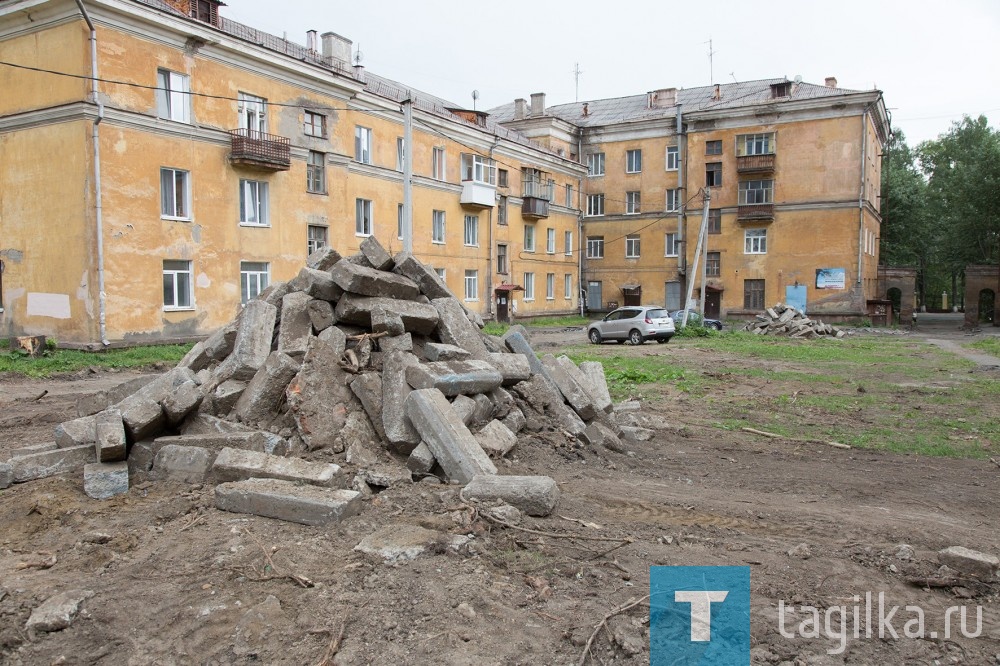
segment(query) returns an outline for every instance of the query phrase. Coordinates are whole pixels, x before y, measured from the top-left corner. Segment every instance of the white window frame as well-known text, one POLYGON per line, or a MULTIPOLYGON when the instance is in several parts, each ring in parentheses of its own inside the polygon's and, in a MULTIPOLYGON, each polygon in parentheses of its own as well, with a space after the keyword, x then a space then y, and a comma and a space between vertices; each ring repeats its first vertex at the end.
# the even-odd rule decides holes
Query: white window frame
POLYGON ((767 254, 767 228, 762 229, 745 229, 745 241, 744 254, 767 254))
POLYGON ((509 245, 506 243, 497 243, 497 273, 500 274, 505 275, 509 273, 509 268, 510 264, 509 259, 509 245))
POLYGON ((356 222, 355 235, 359 237, 368 237, 373 235, 374 222, 373 220, 374 206, 372 200, 356 198, 356 222))
POLYGON ((257 132, 267 133, 268 126, 267 117, 267 99, 260 97, 248 93, 238 92, 238 106, 239 128, 257 132))
POLYGON ((630 149, 626 151, 626 165, 625 172, 629 174, 641 173, 642 169, 642 149, 630 149))
POLYGON ((478 288, 478 270, 472 269, 473 270, 467 269, 464 275, 464 287, 465 291, 464 296, 465 301, 479 301, 478 288))
POLYGON ((762 179, 758 180, 739 181, 738 200, 739 205, 751 205, 768 204, 773 203, 773 179, 762 179))
POLYGON ((327 119, 326 115, 305 109, 303 120, 303 134, 307 136, 318 138, 326 138, 326 123, 327 119))
POLYGON ((447 155, 445 147, 434 147, 432 150, 432 178, 441 181, 446 181, 446 169, 447 155))
POLYGON ((241 304, 244 305, 255 298, 270 285, 270 262, 240 261, 241 304))
POLYGON ((553 228, 547 228, 546 230, 547 234, 546 239, 546 254, 555 254, 556 248, 556 230, 553 228))
POLYGON ((190 124, 191 116, 190 76, 164 69, 157 69, 157 88, 156 92, 157 108, 157 116, 163 119, 190 124))
POLYGON ((402 203, 397 204, 397 239, 402 240, 403 238, 403 209, 404 207, 402 203))
POLYGON ((625 215, 636 215, 641 213, 641 195, 640 191, 626 191, 626 202, 625 215))
POLYGON ((307 192, 317 194, 327 194, 326 167, 326 154, 322 152, 309 150, 307 156, 307 162, 306 166, 307 176, 307 192))
POLYGON ((464 215, 464 245, 470 247, 479 247, 479 215, 464 215))
POLYGON ((397 159, 396 170, 401 172, 404 171, 405 153, 405 141, 403 137, 397 137, 396 147, 397 149, 397 159))
POLYGON ((163 260, 162 273, 165 288, 168 276, 171 284, 171 303, 167 302, 166 293, 164 293, 163 311, 186 311, 195 309, 193 286, 193 266, 190 260, 163 260), (181 296, 186 296, 187 304, 180 306, 181 296), (182 285, 180 277, 186 275, 186 285, 182 285))
POLYGON ((667 232, 664 239, 665 243, 664 248, 664 257, 679 257, 679 243, 676 232, 667 232))
POLYGON ((763 155, 770 155, 775 153, 775 132, 767 132, 765 133, 757 133, 737 135, 736 140, 736 156, 763 155))
POLYGON ((462 153, 462 181, 466 182, 470 181, 488 185, 495 186, 496 180, 496 162, 492 159, 478 154, 462 153))
POLYGON ((598 217, 604 215, 604 193, 599 193, 595 194, 587 194, 587 207, 586 216, 591 217, 598 217))
POLYGON ((240 179, 240 226, 265 227, 270 227, 269 208, 269 185, 267 181, 260 181, 245 179, 240 179))
POLYGON ((355 128, 355 161, 365 164, 372 164, 373 130, 369 128, 358 125, 355 128))
POLYGON ((588 177, 595 177, 605 175, 605 153, 600 152, 598 153, 592 153, 587 155, 588 177))
POLYGON ((676 212, 680 210, 680 189, 667 189, 665 197, 665 212, 676 212))
POLYGON ((637 234, 631 234, 625 237, 625 257, 628 259, 635 259, 641 257, 641 236, 637 234))
POLYGON ((667 146, 665 153, 665 171, 675 171, 679 170, 680 159, 679 146, 667 146))
POLYGON ((546 273, 546 300, 555 300, 555 273, 546 273))
POLYGON ((535 276, 534 272, 526 272, 523 274, 524 280, 524 301, 535 301, 535 282, 534 278, 535 276))
POLYGON ((565 206, 568 208, 573 208, 573 199, 574 189, 572 184, 566 184, 566 189, 565 206))
POLYGON ((564 252, 565 256, 572 256, 573 252, 573 231, 564 231, 564 252))
POLYGON ((192 220, 191 205, 191 179, 189 171, 167 167, 161 167, 160 171, 161 207, 161 218, 169 220, 188 221, 192 220))
POLYGON ((327 226, 321 225, 310 225, 307 225, 307 249, 309 255, 322 248, 328 246, 329 242, 329 230, 327 226), (317 231, 321 232, 317 237, 317 231))
POLYGON ((604 259, 604 236, 587 236, 587 253, 586 255, 587 259, 604 259))
POLYGON ((442 282, 445 282, 446 278, 446 268, 434 268, 434 270, 437 275, 442 282))
POLYGON ((446 216, 445 211, 437 210, 432 210, 432 238, 431 240, 433 244, 445 244, 446 240, 446 216))
POLYGON ((524 252, 535 252, 536 246, 536 228, 534 224, 526 224, 524 227, 524 252))
POLYGON ((573 296, 572 275, 571 273, 564 273, 564 299, 571 300, 573 296))

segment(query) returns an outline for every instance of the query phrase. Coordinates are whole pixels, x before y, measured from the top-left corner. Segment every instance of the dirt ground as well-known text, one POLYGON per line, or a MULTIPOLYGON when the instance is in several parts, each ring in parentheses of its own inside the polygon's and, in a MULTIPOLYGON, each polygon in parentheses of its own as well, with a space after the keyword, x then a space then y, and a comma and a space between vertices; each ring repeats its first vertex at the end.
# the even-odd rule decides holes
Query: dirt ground
MULTIPOLYGON (((500 467, 503 474, 548 474, 559 482, 563 496, 554 516, 520 523, 534 532, 497 527, 462 504, 455 488, 424 483, 387 489, 367 501, 363 513, 331 528, 316 528, 215 510, 212 487, 141 483, 124 496, 101 502, 85 497, 80 476, 68 475, 13 486, 0 494, 0 664, 577 664, 596 625, 618 607, 648 595, 650 565, 750 565, 752 574, 752 664, 1000 664, 1000 583, 969 582, 931 590, 906 580, 936 575, 936 550, 955 545, 1000 554, 1000 468, 986 460, 927 458, 789 442, 707 427, 719 402, 708 404, 667 387, 643 402, 641 417, 656 433, 652 440, 631 445, 627 454, 572 445, 555 431, 524 438, 500 467), (901 608, 894 623, 900 639, 850 636, 841 652, 839 638, 785 637, 779 624, 778 605, 852 608, 867 592, 901 608), (473 537, 460 552, 437 547, 411 561, 387 564, 352 550, 361 539, 381 527, 414 525, 473 537), (32 609, 55 593, 75 589, 92 592, 72 626, 60 632, 30 636, 24 628, 32 609), (982 634, 967 639, 953 625, 951 638, 942 638, 946 607, 967 605, 973 633, 976 606, 982 606, 982 634), (906 605, 919 605, 926 614, 925 638, 902 637, 906 605), (286 573, 311 581, 306 588, 286 573), (588 537, 569 540, 550 533, 588 537)), ((45 381, 0 377, 0 460, 13 447, 51 440, 52 426, 74 416, 78 396, 122 383, 134 373, 87 372, 45 381)), ((611 617, 594 639, 590 664, 648 664, 648 612, 642 603, 611 617)), ((536 351, 551 352, 584 338, 580 330, 532 333, 536 351)), ((601 353, 684 354, 682 345, 601 346, 601 353)), ((919 334, 959 345, 965 342, 949 325, 919 334)), ((747 378, 756 391, 778 391, 779 385, 747 378)), ((805 615, 787 615, 784 633, 794 630, 805 615)), ((332 453, 317 452, 315 459, 344 462, 332 453)), ((698 352, 707 368, 713 363, 713 351, 698 352)), ((733 385, 728 390, 737 395, 748 386, 733 385)))

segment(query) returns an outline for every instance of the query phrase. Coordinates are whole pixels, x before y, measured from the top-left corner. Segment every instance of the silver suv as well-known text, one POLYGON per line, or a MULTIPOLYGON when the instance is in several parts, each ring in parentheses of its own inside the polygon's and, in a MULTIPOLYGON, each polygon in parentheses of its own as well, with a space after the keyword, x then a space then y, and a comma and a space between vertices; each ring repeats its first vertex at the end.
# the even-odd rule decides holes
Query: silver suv
POLYGON ((628 341, 635 346, 652 339, 664 344, 675 334, 675 325, 666 309, 653 306, 626 306, 612 311, 601 320, 591 323, 587 329, 587 335, 591 343, 600 344, 606 340, 615 340, 621 343, 628 341))

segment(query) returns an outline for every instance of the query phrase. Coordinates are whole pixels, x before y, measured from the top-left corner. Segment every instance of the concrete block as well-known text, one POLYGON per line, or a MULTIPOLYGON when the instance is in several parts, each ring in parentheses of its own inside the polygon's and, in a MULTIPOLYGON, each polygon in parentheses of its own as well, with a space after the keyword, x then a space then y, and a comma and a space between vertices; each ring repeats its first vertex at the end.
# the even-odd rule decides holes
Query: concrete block
POLYGON ((5 489, 11 486, 14 481, 14 473, 13 466, 10 462, 0 463, 0 489, 5 489))
POLYGON ((487 362, 478 360, 467 360, 463 361, 441 361, 406 367, 406 381, 415 389, 436 388, 446 395, 472 394, 488 392, 500 386, 503 378, 499 371, 487 362))
POLYGON ((554 479, 544 476, 500 476, 485 475, 474 477, 461 492, 463 498, 485 501, 501 500, 532 516, 547 516, 551 513, 558 501, 560 493, 554 479))
POLYGON ((430 299, 443 298, 454 296, 435 271, 418 260, 412 254, 401 252, 394 257, 395 266, 393 271, 410 279, 418 285, 421 293, 430 299))
POLYGON ((221 484, 215 488, 216 507, 221 510, 255 515, 315 526, 339 522, 345 518, 359 514, 362 508, 360 493, 348 490, 323 488, 274 479, 249 479, 242 481, 221 484))
POLYGON ((293 357, 300 357, 304 355, 309 338, 312 332, 312 322, 309 309, 310 304, 314 299, 304 292, 294 292, 285 296, 282 300, 278 338, 277 351, 293 357))
POLYGON ((76 402, 76 412, 78 417, 86 417, 97 413, 107 408, 112 404, 109 400, 108 391, 97 391, 97 392, 80 396, 76 402))
POLYGON ((513 353, 490 353, 486 360, 501 373, 504 386, 511 386, 521 381, 529 379, 531 375, 531 370, 530 365, 527 359, 523 354, 513 353))
POLYGON ((255 298, 246 304, 242 312, 233 351, 217 370, 216 376, 221 382, 227 379, 250 380, 264 363, 270 353, 274 327, 278 314, 277 307, 255 298))
POLYGON ((386 440, 383 417, 383 384, 382 377, 376 372, 367 372, 359 375, 350 383, 351 390, 360 401, 365 411, 381 440, 386 440))
POLYGON ((211 363, 211 359, 209 355, 204 341, 198 341, 192 348, 176 365, 190 368, 192 371, 197 372, 205 368, 211 363))
POLYGON ((394 524, 382 528, 364 537, 353 550, 379 558, 387 562, 403 562, 414 559, 426 551, 438 552, 442 549, 458 553, 471 539, 466 535, 454 535, 414 525, 394 524))
POLYGON ((80 397, 77 402, 77 415, 81 417, 95 414, 121 401, 140 390, 161 375, 155 374, 145 374, 126 381, 106 391, 101 391, 80 397))
POLYGON ((333 280, 329 271, 324 271, 303 267, 298 274, 290 283, 293 291, 303 291, 313 298, 333 302, 337 301, 341 296, 343 291, 333 280))
POLYGON ((330 463, 313 463, 301 459, 270 455, 264 453, 224 447, 217 456, 212 468, 216 477, 223 482, 239 481, 251 478, 271 478, 326 487, 343 487, 347 482, 338 465, 330 463))
POLYGON ((327 329, 336 323, 333 307, 328 301, 317 299, 311 299, 307 307, 309 319, 314 332, 319 333, 327 329))
POLYGON ((520 399, 521 408, 526 421, 526 426, 531 430, 539 430, 553 423, 573 435, 578 435, 584 431, 587 426, 574 410, 564 404, 562 395, 550 380, 540 374, 534 374, 531 379, 514 385, 511 389, 520 399))
POLYGON ((471 428, 478 429, 490 421, 494 419, 494 407, 493 403, 486 394, 479 393, 471 396, 475 404, 475 409, 472 417, 471 428))
MULTIPOLYGON (((326 335, 328 331, 339 331, 336 327, 325 330, 317 337, 311 339, 300 370, 287 386, 285 395, 290 412, 294 418, 298 432, 309 451, 333 446, 337 436, 343 430, 349 413, 362 407, 348 385, 348 381, 354 377, 346 372, 338 365, 344 348, 337 348, 327 340, 334 337, 326 335)), ((340 333, 339 339, 342 345, 344 335, 340 333)))
POLYGON ((90 415, 61 423, 54 428, 54 437, 56 445, 61 448, 77 446, 84 444, 93 444, 95 441, 95 431, 96 415, 90 415))
POLYGON ((397 336, 386 336, 379 339, 379 346, 382 352, 387 355, 395 351, 412 352, 414 347, 411 333, 404 333, 397 336))
POLYGON ((1000 560, 994 556, 960 546, 952 546, 938 552, 938 562, 962 573, 976 576, 985 581, 991 580, 1000 569, 1000 560))
POLYGON ((507 344, 507 339, 514 335, 520 335, 524 340, 524 341, 530 345, 530 335, 526 327, 520 324, 512 324, 500 339, 504 344, 506 348, 511 348, 507 344))
POLYGON ((523 430, 526 424, 526 420, 522 411, 516 407, 513 407, 509 412, 501 421, 510 431, 516 434, 523 430))
POLYGON ((442 342, 462 348, 469 352, 472 358, 486 361, 489 353, 482 339, 479 328, 470 321, 461 303, 454 297, 432 299, 431 303, 437 309, 439 316, 437 331, 438 336, 442 342))
POLYGON ((468 429, 456 415, 442 392, 436 389, 422 389, 411 392, 405 401, 406 414, 450 480, 466 483, 477 474, 496 474, 496 468, 468 429))
POLYGON ((341 256, 338 251, 331 246, 327 245, 319 248, 308 256, 306 265, 310 268, 321 271, 328 271, 341 260, 341 256))
POLYGON ((345 294, 339 300, 335 309, 335 315, 339 321, 371 327, 371 310, 380 306, 388 310, 397 312, 402 319, 406 331, 427 335, 433 332, 438 322, 439 316, 437 310, 432 305, 424 304, 414 301, 402 301, 389 298, 345 294))
POLYGON ((421 438, 406 416, 404 408, 405 400, 411 390, 405 379, 407 367, 420 364, 416 357, 406 352, 393 352, 383 357, 382 386, 382 420, 386 439, 393 444, 403 443, 417 445, 421 438))
POLYGON ((234 347, 238 331, 238 323, 234 321, 228 325, 218 330, 207 338, 204 342, 205 346, 205 351, 211 361, 221 361, 228 357, 234 347))
POLYGON ((102 500, 127 493, 129 488, 129 470, 128 463, 123 460, 118 462, 106 463, 89 463, 84 466, 84 491, 90 498, 102 500))
POLYGON ((518 332, 513 332, 509 331, 503 338, 508 348, 513 352, 517 354, 522 354, 528 362, 532 375, 539 374, 544 374, 544 367, 532 348, 528 342, 527 337, 518 332))
POLYGON ((218 434, 238 432, 253 432, 254 429, 242 424, 225 420, 214 416, 203 414, 196 414, 188 417, 180 427, 181 433, 185 435, 208 434, 218 434))
POLYGON ((230 413, 245 390, 247 386, 247 381, 234 380, 230 379, 223 382, 217 386, 214 392, 214 407, 216 413, 225 415, 230 413))
POLYGON ((157 444, 155 440, 143 440, 132 445, 129 451, 127 460, 128 472, 130 481, 133 485, 148 480, 156 454, 162 446, 157 444))
POLYGON ((454 414, 467 426, 472 423, 478 406, 476 402, 472 397, 464 395, 457 395, 451 403, 451 407, 454 414))
POLYGON ((361 252, 366 258, 373 268, 382 271, 388 271, 392 270, 394 263, 392 257, 375 236, 369 236, 361 243, 360 248, 361 252))
POLYGON ((41 452, 50 451, 59 448, 55 442, 46 442, 19 447, 8 450, 9 458, 10 459, 41 452))
POLYGON ((94 596, 94 592, 87 590, 75 589, 63 592, 50 597, 32 611, 26 623, 25 628, 30 636, 36 635, 40 632, 53 632, 65 629, 71 625, 78 614, 80 605, 84 601, 94 596))
POLYGON ((406 331, 401 317, 393 311, 388 310, 382 306, 377 306, 371 310, 371 328, 374 333, 385 333, 390 336, 397 336, 401 335, 406 331))
POLYGON ((346 332, 339 327, 330 327, 321 332, 317 337, 322 341, 331 346, 333 352, 337 354, 338 358, 342 355, 346 349, 347 341, 346 336, 346 332))
POLYGON ((586 379, 585 388, 591 396, 594 402, 595 408, 606 413, 611 413, 614 409, 614 405, 611 398, 604 370, 603 364, 597 361, 583 361, 579 366, 580 371, 586 379))
POLYGON ((645 441, 651 441, 655 435, 655 431, 646 428, 635 426, 621 426, 624 436, 626 440, 647 442, 645 441))
POLYGON ((96 462, 96 451, 93 442, 80 445, 40 452, 15 458, 10 461, 12 468, 14 483, 20 483, 64 473, 78 471, 82 469, 85 464, 96 462))
POLYGON ((121 412, 115 408, 95 415, 96 458, 99 462, 107 463, 125 460, 127 442, 121 412))
POLYGON ((411 473, 419 475, 429 474, 436 461, 434 457, 426 443, 421 442, 410 454, 406 464, 411 473))
POLYGON ((217 433, 207 434, 188 434, 176 436, 161 436, 152 441, 154 445, 153 449, 154 455, 165 446, 199 447, 210 451, 213 455, 218 453, 225 448, 230 448, 264 453, 269 452, 267 448, 274 448, 270 438, 279 436, 263 431, 252 431, 248 432, 217 433))
POLYGON ((419 288, 415 282, 404 276, 358 265, 348 262, 340 262, 330 270, 330 274, 334 282, 345 292, 358 295, 387 298, 403 301, 408 301, 416 298, 419 294, 419 288))
POLYGON ((541 359, 548 375, 556 385, 566 400, 583 420, 592 420, 597 414, 593 401, 587 392, 553 355, 547 354, 541 359))
POLYGON ((168 423, 175 425, 184 420, 188 414, 196 410, 201 403, 203 396, 200 386, 194 380, 184 383, 177 387, 160 402, 168 423))
POLYGON ((166 425, 167 421, 160 402, 150 395, 137 394, 120 404, 122 417, 128 436, 134 441, 147 438, 159 433, 166 425))
POLYGON ((580 439, 595 447, 603 446, 605 448, 620 453, 626 453, 627 449, 621 440, 615 432, 605 424, 596 421, 589 424, 583 433, 579 434, 580 439))
POLYGON ((429 342, 424 345, 424 358, 428 361, 464 360, 470 358, 470 352, 458 346, 451 344, 429 342))
POLYGON ((344 259, 344 261, 359 266, 369 268, 374 268, 364 254, 359 252, 344 259))
POLYGON ((493 404, 493 417, 499 419, 506 417, 509 412, 515 407, 514 399, 510 392, 502 388, 492 390, 486 394, 493 404))
MULTIPOLYGON (((291 281, 283 282, 272 282, 268 287, 257 296, 257 300, 263 301, 277 308, 278 310, 278 316, 280 319, 280 309, 283 297, 295 290, 291 281)), ((242 311, 238 317, 242 315, 242 311)))
POLYGON ((625 400, 614 405, 614 412, 619 413, 637 412, 641 410, 641 403, 636 400, 625 400))
POLYGON ((277 351, 270 354, 264 364, 254 376, 237 402, 234 411, 242 422, 255 425, 272 419, 290 382, 300 369, 300 362, 281 352, 277 351))
POLYGON ((483 427, 475 436, 482 449, 491 457, 502 457, 512 450, 517 443, 517 435, 499 420, 492 420, 483 427))
POLYGON ((196 446, 180 446, 172 444, 164 445, 156 454, 150 474, 150 478, 156 480, 165 480, 195 484, 203 483, 208 476, 215 454, 207 449, 196 446))

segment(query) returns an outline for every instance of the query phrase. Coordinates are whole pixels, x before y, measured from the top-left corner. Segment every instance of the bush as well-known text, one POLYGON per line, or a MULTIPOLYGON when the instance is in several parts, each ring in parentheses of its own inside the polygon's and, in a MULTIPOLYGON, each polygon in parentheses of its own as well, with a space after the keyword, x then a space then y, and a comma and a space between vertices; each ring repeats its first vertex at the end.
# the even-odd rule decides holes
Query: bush
POLYGON ((687 338, 711 337, 720 334, 714 327, 707 327, 700 325, 688 324, 687 326, 679 329, 676 333, 676 337, 687 338))

